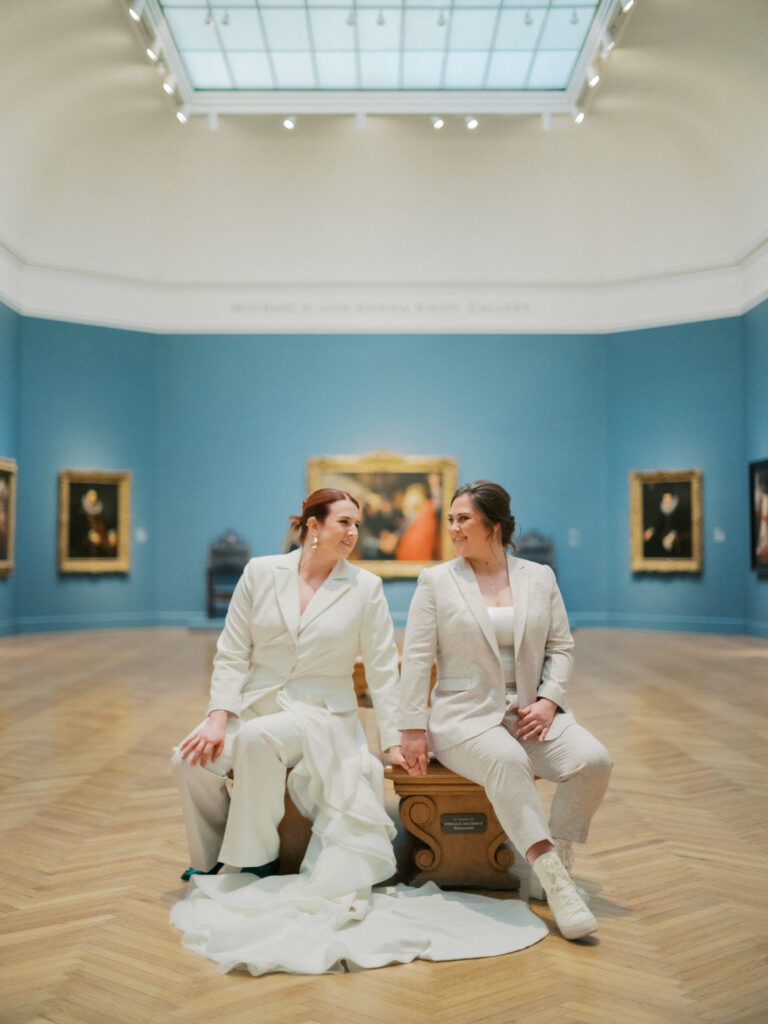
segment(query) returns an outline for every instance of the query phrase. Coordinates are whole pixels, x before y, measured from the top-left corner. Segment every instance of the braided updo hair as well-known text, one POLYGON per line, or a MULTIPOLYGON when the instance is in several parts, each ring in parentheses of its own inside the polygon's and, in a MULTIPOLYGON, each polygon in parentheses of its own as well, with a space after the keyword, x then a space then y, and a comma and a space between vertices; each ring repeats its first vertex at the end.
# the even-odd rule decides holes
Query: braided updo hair
POLYGON ((291 526, 298 535, 299 542, 303 543, 306 537, 308 529, 307 523, 310 518, 315 517, 320 523, 325 520, 330 510, 330 506, 337 501, 348 499, 359 508, 359 502, 349 493, 335 488, 321 488, 309 495, 303 502, 301 515, 294 515, 290 517, 291 526))
POLYGON ((514 551, 515 546, 512 540, 515 528, 515 517, 511 514, 510 505, 510 494, 500 485, 490 481, 481 479, 460 486, 455 492, 451 500, 451 504, 461 495, 469 495, 475 508, 480 514, 486 526, 491 530, 497 523, 501 526, 500 537, 503 548, 511 547, 514 551))

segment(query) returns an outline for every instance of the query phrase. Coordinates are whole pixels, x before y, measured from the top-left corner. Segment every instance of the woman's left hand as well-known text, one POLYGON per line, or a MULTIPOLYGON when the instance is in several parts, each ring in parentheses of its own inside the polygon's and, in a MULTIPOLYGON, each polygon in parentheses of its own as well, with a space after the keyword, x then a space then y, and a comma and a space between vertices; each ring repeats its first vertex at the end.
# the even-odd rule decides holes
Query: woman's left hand
POLYGON ((554 718, 558 705, 547 698, 540 698, 524 709, 518 708, 517 712, 520 718, 514 734, 520 741, 528 741, 537 740, 542 743, 546 738, 548 730, 554 718))
POLYGON ((398 744, 389 748, 390 759, 392 764, 407 768, 406 762, 401 750, 401 746, 398 744))

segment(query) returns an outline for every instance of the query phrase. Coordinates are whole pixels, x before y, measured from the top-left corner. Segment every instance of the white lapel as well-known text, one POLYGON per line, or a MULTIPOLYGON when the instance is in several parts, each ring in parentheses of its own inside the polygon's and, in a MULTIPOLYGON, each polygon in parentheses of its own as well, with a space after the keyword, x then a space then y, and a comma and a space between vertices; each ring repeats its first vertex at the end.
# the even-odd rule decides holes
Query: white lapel
POLYGON ((529 577, 525 561, 509 555, 507 556, 510 587, 512 593, 514 610, 514 625, 515 647, 516 652, 520 651, 527 613, 528 593, 528 585, 529 577))
POLYGON ((496 657, 500 659, 500 654, 494 630, 487 610, 473 572, 468 562, 463 558, 458 560, 458 564, 453 564, 449 567, 460 591, 466 601, 484 636, 496 657))
POLYGON ((299 621, 299 606, 298 569, 301 553, 301 547, 288 554, 272 568, 278 604, 287 629, 296 641, 298 633, 299 621))
POLYGON ((326 611, 344 594, 349 590, 352 584, 352 568, 346 560, 340 559, 336 564, 327 578, 312 598, 301 617, 299 627, 302 630, 326 611))

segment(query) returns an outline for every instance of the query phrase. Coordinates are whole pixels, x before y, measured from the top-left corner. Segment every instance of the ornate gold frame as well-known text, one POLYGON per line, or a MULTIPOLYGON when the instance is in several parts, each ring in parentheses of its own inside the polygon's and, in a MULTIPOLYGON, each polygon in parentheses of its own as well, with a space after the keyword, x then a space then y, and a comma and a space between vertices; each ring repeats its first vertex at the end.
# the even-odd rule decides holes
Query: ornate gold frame
MULTIPOLYGON (((457 487, 458 467, 456 458, 436 456, 405 456, 389 451, 376 451, 362 456, 347 455, 310 457, 307 466, 307 480, 308 494, 322 487, 330 486, 345 490, 359 498, 363 496, 355 493, 355 478, 375 474, 391 474, 395 476, 406 474, 439 474, 439 490, 442 508, 440 534, 442 559, 449 558, 451 550, 446 515, 453 494, 457 487)), ((417 576, 422 568, 436 564, 440 561, 419 561, 388 559, 356 558, 357 563, 385 578, 403 578, 417 576)))
POLYGON ((0 472, 8 482, 7 509, 7 539, 5 557, 0 557, 0 579, 9 576, 14 568, 16 509, 17 471, 17 464, 15 459, 5 458, 0 458, 0 472))
POLYGON ((675 471, 630 472, 630 510, 631 572, 656 573, 700 573, 702 569, 702 472, 697 469, 675 471), (648 557, 644 550, 643 487, 660 484, 690 484, 691 512, 691 557, 648 557))
POLYGON ((131 513, 131 495, 132 473, 128 471, 78 470, 67 469, 59 471, 58 543, 58 567, 60 573, 87 573, 92 574, 115 573, 128 573, 130 569, 131 513), (117 521, 115 525, 117 540, 115 557, 72 557, 69 550, 70 534, 70 489, 72 484, 93 484, 96 489, 101 485, 117 485, 117 521))

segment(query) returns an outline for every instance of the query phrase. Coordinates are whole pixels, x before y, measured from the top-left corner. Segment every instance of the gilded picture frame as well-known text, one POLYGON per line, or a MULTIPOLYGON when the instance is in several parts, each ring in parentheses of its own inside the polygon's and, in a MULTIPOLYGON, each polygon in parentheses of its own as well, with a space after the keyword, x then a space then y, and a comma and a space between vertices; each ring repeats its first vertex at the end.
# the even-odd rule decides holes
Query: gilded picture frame
POLYGON ((749 468, 750 532, 750 561, 751 567, 760 579, 768 579, 768 459, 750 463, 749 468))
POLYGON ((17 490, 17 464, 15 459, 0 457, 0 578, 4 578, 10 575, 14 569, 15 557, 16 494, 17 490))
POLYGON ((636 471, 630 472, 630 503, 631 571, 637 573, 700 573, 702 569, 702 472, 697 469, 642 472, 636 471))
POLYGON ((351 493, 360 504, 362 523, 357 546, 350 559, 385 578, 416 577, 424 567, 436 564, 452 556, 447 524, 447 512, 458 480, 458 463, 454 457, 402 455, 388 451, 377 451, 364 455, 311 456, 307 465, 307 493, 326 487, 333 487, 351 493))
POLYGON ((87 574, 126 573, 130 572, 131 530, 131 496, 132 474, 128 471, 65 469, 59 472, 58 541, 58 567, 60 573, 83 573, 87 574))

